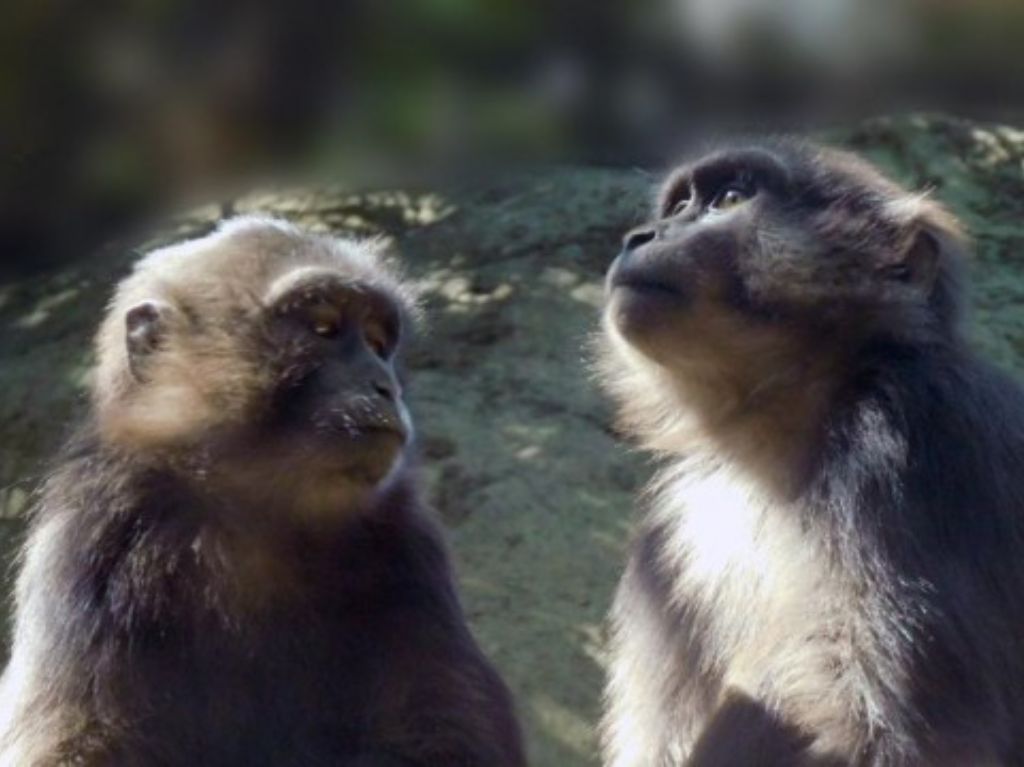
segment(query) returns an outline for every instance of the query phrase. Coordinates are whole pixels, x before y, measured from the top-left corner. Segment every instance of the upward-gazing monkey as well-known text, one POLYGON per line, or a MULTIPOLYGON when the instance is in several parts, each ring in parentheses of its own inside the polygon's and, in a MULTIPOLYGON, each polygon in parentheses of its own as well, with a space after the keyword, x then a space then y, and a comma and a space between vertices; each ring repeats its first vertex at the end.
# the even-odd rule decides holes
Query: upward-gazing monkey
POLYGON ((651 222, 631 232, 608 275, 601 373, 629 431, 661 460, 614 604, 612 660, 603 730, 606 764, 612 767, 667 767, 677 765, 844 765, 958 767, 1024 764, 1024 399, 1020 386, 976 356, 963 337, 963 240, 956 221, 936 203, 898 187, 855 156, 795 142, 780 141, 717 151, 679 169, 667 180, 651 222))
POLYGON ((412 460, 412 428, 396 367, 401 341, 414 312, 408 289, 376 256, 372 244, 309 235, 281 221, 241 217, 205 237, 149 254, 119 287, 98 335, 91 415, 66 450, 38 498, 18 577, 13 654, 0 686, 0 763, 3 767, 100 766, 520 767, 524 762, 510 695, 468 631, 438 527, 419 499, 412 460))

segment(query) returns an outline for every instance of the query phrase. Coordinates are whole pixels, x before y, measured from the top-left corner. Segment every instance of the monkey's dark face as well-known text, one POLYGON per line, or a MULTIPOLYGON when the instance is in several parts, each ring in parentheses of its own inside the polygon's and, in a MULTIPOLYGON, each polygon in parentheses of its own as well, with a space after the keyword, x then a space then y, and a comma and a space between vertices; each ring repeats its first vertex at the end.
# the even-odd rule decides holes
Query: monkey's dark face
POLYGON ((791 360, 821 347, 826 338, 862 338, 881 328, 928 323, 935 309, 931 298, 937 270, 938 240, 928 217, 939 209, 906 193, 853 157, 797 145, 780 145, 770 149, 756 147, 717 153, 676 171, 665 185, 653 221, 631 232, 607 276, 607 321, 610 331, 645 356, 665 366, 709 373, 741 364, 759 365, 774 359, 791 360))
POLYGON ((613 263, 607 277, 609 320, 628 342, 644 354, 667 363, 697 359, 706 340, 721 349, 721 344, 743 337, 744 311, 751 306, 743 278, 758 248, 758 225, 770 204, 769 197, 785 187, 785 170, 768 155, 742 154, 681 170, 670 182, 659 203, 654 221, 627 234, 623 250, 613 263))
POLYGON ((264 327, 268 361, 277 369, 267 417, 260 423, 263 444, 287 463, 299 463, 305 475, 320 475, 328 485, 332 479, 347 485, 373 487, 383 482, 397 463, 412 435, 412 425, 402 397, 402 388, 395 365, 402 332, 402 317, 392 297, 373 285, 351 281, 336 273, 314 271, 302 272, 277 287, 270 299, 264 327))

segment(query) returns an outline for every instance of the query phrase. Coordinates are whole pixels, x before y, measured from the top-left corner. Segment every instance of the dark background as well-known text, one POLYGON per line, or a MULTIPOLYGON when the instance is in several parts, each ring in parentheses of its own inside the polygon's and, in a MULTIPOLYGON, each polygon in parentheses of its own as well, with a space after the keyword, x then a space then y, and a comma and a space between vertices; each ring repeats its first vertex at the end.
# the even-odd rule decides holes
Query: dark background
POLYGON ((657 167, 695 135, 732 130, 789 130, 838 124, 872 114, 924 109, 1015 122, 1022 110, 1024 3, 890 0, 366 0, 267 2, 7 0, 0 15, 0 268, 21 273, 89 254, 96 245, 153 214, 221 197, 262 177, 325 175, 380 182, 382 178, 445 177, 521 162, 657 167))

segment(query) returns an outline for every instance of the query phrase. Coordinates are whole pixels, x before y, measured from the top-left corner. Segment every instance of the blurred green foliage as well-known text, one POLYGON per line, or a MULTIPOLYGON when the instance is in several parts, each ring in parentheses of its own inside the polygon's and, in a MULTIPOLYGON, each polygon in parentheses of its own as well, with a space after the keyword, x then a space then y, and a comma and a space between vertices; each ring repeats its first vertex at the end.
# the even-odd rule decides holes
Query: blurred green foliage
POLYGON ((927 107, 1012 119, 1020 109, 1024 12, 1019 2, 937 3, 920 0, 792 0, 786 3, 717 0, 311 0, 205 3, 194 0, 8 0, 0 13, 0 268, 24 270, 81 257, 152 210, 228 196, 224 188, 252 186, 256 176, 309 172, 362 177, 483 172, 492 165, 566 161, 618 166, 658 166, 682 144, 707 131, 792 128, 845 122, 871 112, 927 107))

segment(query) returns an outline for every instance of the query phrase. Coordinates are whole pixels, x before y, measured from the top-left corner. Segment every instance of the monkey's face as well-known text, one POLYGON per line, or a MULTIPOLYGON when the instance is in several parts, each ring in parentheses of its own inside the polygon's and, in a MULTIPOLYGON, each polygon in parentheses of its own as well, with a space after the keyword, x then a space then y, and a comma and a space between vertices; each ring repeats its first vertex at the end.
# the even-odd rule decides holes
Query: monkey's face
POLYGON ((396 466, 412 436, 412 425, 404 401, 395 361, 402 335, 402 316, 394 298, 376 286, 324 270, 304 268, 277 281, 268 297, 264 328, 268 362, 275 368, 274 383, 265 417, 258 421, 257 438, 264 452, 293 467, 327 491, 334 487, 351 491, 368 490, 380 486, 396 466))
POLYGON ((668 366, 714 365, 729 355, 728 346, 745 343, 749 351, 755 342, 769 344, 782 341, 780 334, 768 324, 758 328, 751 318, 753 307, 744 277, 754 262, 759 224, 763 221, 768 196, 784 183, 784 170, 775 167, 768 156, 746 155, 678 172, 661 198, 654 221, 627 234, 622 252, 612 264, 607 277, 607 319, 612 328, 641 353, 668 366))
POLYGON ((325 513, 357 505, 384 487, 400 465, 413 433, 395 363, 404 328, 411 309, 399 282, 364 244, 307 235, 281 222, 242 220, 204 239, 178 245, 147 258, 121 287, 100 335, 100 364, 96 394, 101 431, 105 439, 144 455, 167 456, 221 495, 244 496, 250 505, 293 506, 325 513))
POLYGON ((608 274, 606 324, 611 334, 659 365, 710 379, 744 376, 753 368, 763 378, 809 354, 821 354, 832 344, 863 339, 881 330, 927 323, 936 309, 931 300, 939 248, 934 225, 938 209, 906 193, 851 156, 794 145, 781 145, 773 149, 753 148, 716 153, 675 172, 663 189, 653 221, 631 232, 608 274))

